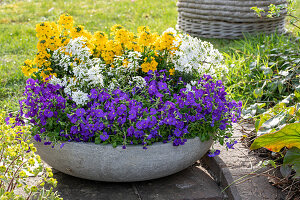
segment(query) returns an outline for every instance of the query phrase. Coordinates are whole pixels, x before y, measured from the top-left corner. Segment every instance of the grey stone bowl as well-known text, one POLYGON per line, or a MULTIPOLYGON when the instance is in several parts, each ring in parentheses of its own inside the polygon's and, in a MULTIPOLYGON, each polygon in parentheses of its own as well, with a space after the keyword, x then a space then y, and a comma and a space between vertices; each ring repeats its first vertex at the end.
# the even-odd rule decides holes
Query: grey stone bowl
POLYGON ((59 144, 52 148, 48 145, 44 145, 43 143, 35 142, 35 145, 38 153, 44 161, 55 169, 70 175, 81 178, 99 181, 116 182, 128 182, 150 180, 170 175, 180 171, 188 167, 201 158, 209 149, 212 144, 212 140, 201 142, 199 138, 197 137, 193 139, 188 139, 184 145, 174 147, 172 143, 154 143, 153 145, 146 147, 149 149, 143 149, 141 145, 127 145, 126 149, 123 149, 121 145, 113 149, 112 145, 107 145, 88 143, 66 142, 62 149, 59 144))

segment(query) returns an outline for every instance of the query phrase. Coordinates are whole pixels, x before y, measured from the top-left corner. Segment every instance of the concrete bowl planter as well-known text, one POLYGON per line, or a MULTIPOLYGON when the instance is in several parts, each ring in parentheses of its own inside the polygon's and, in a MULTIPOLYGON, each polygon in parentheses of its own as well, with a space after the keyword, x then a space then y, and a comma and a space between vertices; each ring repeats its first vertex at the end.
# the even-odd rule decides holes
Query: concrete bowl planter
POLYGON ((77 177, 91 180, 113 182, 128 182, 150 180, 170 175, 180 171, 188 167, 201 158, 209 149, 212 144, 212 140, 201 142, 199 138, 197 137, 193 139, 189 139, 184 145, 174 147, 172 143, 154 143, 153 145, 146 147, 149 149, 143 149, 141 145, 128 145, 126 149, 123 149, 121 145, 113 149, 112 145, 102 145, 91 143, 85 143, 67 142, 61 149, 59 144, 52 148, 48 144, 47 146, 42 143, 36 142, 35 145, 38 153, 44 161, 55 169, 67 174, 77 177))

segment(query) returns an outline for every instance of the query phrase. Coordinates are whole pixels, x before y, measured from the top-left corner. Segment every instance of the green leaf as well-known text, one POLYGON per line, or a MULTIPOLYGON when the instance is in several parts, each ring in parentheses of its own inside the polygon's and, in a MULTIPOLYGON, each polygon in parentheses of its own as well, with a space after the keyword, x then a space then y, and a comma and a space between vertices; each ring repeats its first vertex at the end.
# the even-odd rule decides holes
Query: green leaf
POLYGON ((283 164, 280 168, 280 172, 283 177, 288 178, 291 174, 292 170, 290 166, 286 164, 283 164))
POLYGON ((0 198, 5 192, 4 188, 2 188, 1 186, 0 191, 0 198))
POLYGON ((281 125, 285 124, 287 113, 283 112, 280 112, 280 113, 273 117, 269 119, 268 120, 268 115, 262 116, 261 119, 262 119, 260 123, 259 130, 257 133, 258 136, 260 136, 267 133, 270 133, 272 129, 273 129, 281 125))
POLYGON ((95 144, 100 144, 101 141, 99 136, 95 138, 95 144))
POLYGON ((296 89, 294 93, 295 94, 295 98, 296 97, 299 102, 300 100, 300 91, 299 93, 296 89))
POLYGON ((300 177, 300 149, 295 147, 294 147, 290 149, 289 149, 286 154, 284 158, 284 159, 283 163, 285 164, 289 164, 293 165, 293 168, 296 172, 295 177, 300 177))
POLYGON ((117 147, 117 143, 115 142, 112 143, 113 148, 116 148, 117 147))
POLYGON ((256 88, 253 92, 254 97, 257 98, 264 96, 263 95, 263 89, 261 88, 256 88))
POLYGON ((295 147, 300 148, 300 123, 295 123, 287 125, 285 127, 280 130, 276 132, 263 135, 254 140, 254 141, 251 146, 250 149, 257 149, 263 147, 264 147, 272 151, 278 152, 284 147, 290 148, 295 147))
POLYGON ((263 66, 262 68, 261 66, 261 70, 263 70, 264 75, 268 76, 266 77, 271 77, 273 74, 273 72, 271 68, 263 66))
POLYGON ((278 90, 280 94, 282 93, 283 89, 284 81, 282 80, 280 81, 278 81, 278 90))
POLYGON ((270 89, 273 93, 278 87, 278 81, 274 81, 269 84, 270 85, 270 89))
POLYGON ((259 119, 255 121, 255 127, 256 131, 258 131, 261 125, 260 121, 261 123, 261 120, 259 119))

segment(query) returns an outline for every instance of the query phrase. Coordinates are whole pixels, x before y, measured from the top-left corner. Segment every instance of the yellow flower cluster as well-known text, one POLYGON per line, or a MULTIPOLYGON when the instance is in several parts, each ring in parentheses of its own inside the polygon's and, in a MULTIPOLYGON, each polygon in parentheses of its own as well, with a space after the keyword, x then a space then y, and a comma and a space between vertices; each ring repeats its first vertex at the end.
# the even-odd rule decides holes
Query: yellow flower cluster
POLYGON ((176 47, 173 47, 173 43, 176 39, 174 35, 174 33, 170 32, 164 32, 162 36, 158 38, 158 40, 156 42, 156 49, 160 51, 165 50, 176 50, 176 47))
POLYGON ((142 47, 148 47, 146 46, 155 47, 153 46, 159 36, 157 33, 151 34, 149 27, 143 26, 142 26, 138 28, 138 44, 142 47))
POLYGON ((156 33, 151 33, 151 31, 148 27, 144 26, 139 27, 136 34, 127 30, 122 26, 117 24, 112 27, 110 37, 105 33, 100 31, 97 31, 93 34, 84 29, 84 26, 79 25, 75 26, 74 25, 73 17, 67 14, 62 14, 57 22, 43 22, 36 25, 36 35, 39 40, 37 47, 38 51, 32 63, 22 66, 22 70, 25 75, 29 76, 34 72, 38 72, 44 81, 51 75, 58 75, 53 72, 58 71, 52 68, 56 66, 51 63, 51 56, 56 49, 66 46, 70 40, 79 37, 85 38, 85 44, 90 50, 93 56, 97 58, 102 58, 108 66, 112 66, 116 56, 121 56, 125 54, 129 51, 137 51, 143 54, 147 61, 141 64, 143 73, 144 72, 157 69, 158 61, 162 59, 163 52, 168 52, 170 53, 177 48, 173 44, 177 39, 174 33, 170 31, 164 32, 161 36, 156 33))
POLYGON ((142 71, 146 73, 151 70, 152 71, 158 70, 157 69, 157 65, 159 64, 155 61, 154 57, 148 58, 147 56, 144 60, 144 63, 141 65, 142 71))
POLYGON ((173 68, 171 69, 169 69, 169 71, 170 75, 174 75, 175 71, 175 69, 173 68))
POLYGON ((74 20, 73 22, 73 17, 67 14, 62 14, 59 19, 58 22, 59 25, 65 29, 71 29, 73 26, 74 20))
POLYGON ((33 68, 32 65, 32 61, 28 59, 26 60, 25 61, 23 66, 21 66, 21 69, 23 73, 25 76, 29 76, 33 73, 38 71, 38 70, 37 68, 33 68))

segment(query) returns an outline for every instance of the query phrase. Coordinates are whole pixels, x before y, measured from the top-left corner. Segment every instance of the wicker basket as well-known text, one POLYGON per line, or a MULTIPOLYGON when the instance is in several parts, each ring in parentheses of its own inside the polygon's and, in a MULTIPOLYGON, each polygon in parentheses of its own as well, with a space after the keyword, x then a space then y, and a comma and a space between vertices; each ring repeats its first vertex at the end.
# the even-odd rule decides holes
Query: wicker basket
POLYGON ((275 5, 286 4, 286 0, 178 0, 177 6, 178 8, 178 18, 177 27, 190 35, 209 38, 221 38, 234 39, 243 37, 244 33, 253 34, 261 32, 268 34, 276 32, 281 33, 285 32, 285 20, 286 10, 282 10, 280 17, 272 18, 266 18, 267 13, 263 13, 262 18, 259 18, 251 8, 255 6, 268 10, 268 5, 273 4, 275 5))

